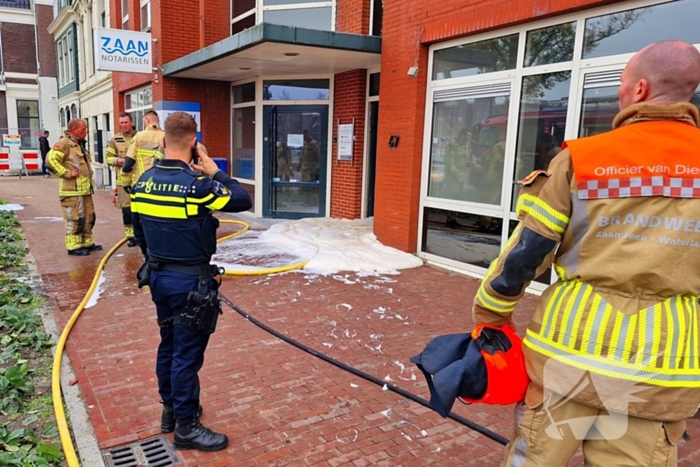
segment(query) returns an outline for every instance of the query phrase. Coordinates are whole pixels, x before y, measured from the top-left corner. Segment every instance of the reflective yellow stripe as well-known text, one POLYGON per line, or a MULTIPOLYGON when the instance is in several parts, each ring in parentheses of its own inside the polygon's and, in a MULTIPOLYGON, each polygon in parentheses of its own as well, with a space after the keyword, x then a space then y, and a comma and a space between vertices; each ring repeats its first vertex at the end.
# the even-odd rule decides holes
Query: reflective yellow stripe
POLYGON ((188 202, 200 204, 204 203, 212 199, 215 195, 211 193, 210 193, 203 197, 204 198, 200 198, 188 197, 187 200, 188 202))
POLYGON ((221 196, 216 199, 211 203, 207 205, 208 208, 212 210, 219 210, 223 208, 229 201, 230 200, 230 196, 221 196))
POLYGON ((647 323, 649 308, 647 308, 639 311, 637 315, 638 317, 638 340, 637 351, 634 363, 637 364, 641 364, 643 360, 643 356, 646 349, 647 344, 648 344, 646 336, 647 323))
POLYGON ((565 271, 564 268, 556 264, 553 264, 555 271, 556 274, 559 280, 563 282, 570 280, 567 276, 565 271))
POLYGON ((653 317, 652 340, 652 347, 650 351, 650 360, 649 364, 655 366, 657 358, 659 354, 659 350, 661 339, 661 330, 662 326, 661 324, 663 316, 662 316, 664 305, 663 303, 658 303, 660 304, 655 305, 652 312, 653 317))
POLYGON ((619 312, 615 312, 614 321, 612 333, 610 340, 610 344, 608 350, 608 357, 613 358, 615 357, 618 349, 623 347, 626 336, 620 334, 621 328, 625 315, 619 312))
MULTIPOLYGON (((612 310, 612 306, 609 304, 605 304, 602 314, 600 318, 600 323, 597 327, 596 337, 594 350, 592 354, 598 356, 602 354, 602 347, 605 340, 605 336, 609 321, 612 310)), ((605 303, 603 301, 601 304, 605 303)))
POLYGON ((132 194, 132 199, 144 199, 158 201, 172 202, 176 203, 180 203, 184 204, 185 200, 183 197, 171 196, 150 194, 142 192, 137 192, 132 194))
POLYGON ((685 368, 692 369, 697 368, 696 355, 694 351, 697 347, 697 300, 694 296, 693 298, 688 298, 689 321, 688 328, 688 337, 686 341, 685 355, 686 357, 685 368))
POLYGON ((596 315, 596 311, 600 305, 600 301, 603 299, 596 293, 593 297, 593 303, 591 303, 591 308, 586 317, 586 326, 583 331, 583 339, 581 339, 581 349, 588 349, 588 344, 591 340, 591 332, 593 329, 593 323, 595 320, 596 315))
POLYGON ((521 211, 534 218, 554 232, 562 234, 565 230, 569 223, 569 217, 559 212, 537 197, 533 195, 524 194, 519 197, 516 213, 521 211))
MULTIPOLYGON (((563 327, 567 321, 567 317, 571 316, 574 304, 576 302, 576 298, 584 286, 584 284, 580 282, 576 282, 574 288, 571 292, 564 308, 563 313, 561 313, 561 317, 559 341, 562 342, 563 331, 563 327)), ((560 311, 560 306, 559 310, 555 310, 555 314, 553 317, 552 325, 547 336, 550 340, 554 338, 555 331, 557 328, 557 320, 559 319, 560 311)))
POLYGON ((626 337, 623 344, 621 351, 622 356, 622 360, 626 362, 630 360, 631 351, 634 338, 637 332, 637 327, 638 315, 634 313, 629 319, 629 326, 626 333, 626 337))
POLYGON ((571 323, 571 317, 567 318, 568 326, 565 332, 565 336, 562 342, 568 347, 574 347, 576 342, 576 333, 580 326, 580 323, 585 310, 580 309, 585 306, 589 299, 593 289, 593 288, 584 283, 585 287, 584 292, 580 302, 580 308, 575 311, 574 315, 575 315, 573 323, 571 323), (571 341, 572 337, 574 341, 571 341))
POLYGON ((669 368, 672 354, 672 346, 676 338, 674 326, 674 320, 672 315, 673 311, 672 312, 670 304, 667 300, 665 303, 664 301, 664 306, 666 322, 666 339, 663 357, 663 368, 669 368))
POLYGON ((686 325, 686 314, 688 309, 687 299, 678 296, 677 304, 679 325, 678 332, 678 343, 676 349, 676 355, 674 355, 675 360, 674 365, 677 369, 681 367, 682 356, 684 355, 684 351, 686 344, 688 329, 686 325))
POLYGON ((118 154, 117 150, 111 147, 108 147, 107 149, 107 153, 116 155, 118 154))
POLYGON ((584 352, 571 349, 549 340, 528 329, 523 344, 536 352, 566 364, 582 370, 604 375, 610 377, 665 387, 687 387, 700 388, 700 371, 696 370, 655 368, 649 366, 637 365, 605 357, 591 355, 584 352))
POLYGON ((132 211, 140 214, 167 219, 187 219, 187 213, 185 207, 167 206, 162 206, 139 202, 132 200, 132 211))
POLYGON ((501 313, 509 313, 514 310, 518 302, 517 300, 514 301, 504 300, 494 297, 487 293, 482 282, 482 284, 478 290, 477 297, 483 307, 489 310, 501 313))
POLYGON ((195 216, 198 214, 199 210, 199 206, 194 204, 187 204, 187 214, 190 216, 195 216))

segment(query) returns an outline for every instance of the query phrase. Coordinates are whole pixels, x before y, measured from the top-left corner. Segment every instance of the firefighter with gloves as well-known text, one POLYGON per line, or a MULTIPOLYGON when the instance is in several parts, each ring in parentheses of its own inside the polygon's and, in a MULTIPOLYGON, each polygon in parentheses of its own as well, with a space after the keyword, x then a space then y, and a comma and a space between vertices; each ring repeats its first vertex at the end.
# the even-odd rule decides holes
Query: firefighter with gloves
MULTIPOLYGON (((610 132, 566 142, 561 153, 552 160, 547 173, 533 174, 519 199, 517 212, 524 217, 497 260, 492 263, 474 299, 473 316, 478 328, 502 332, 511 327, 511 317, 528 284, 553 264, 558 279, 542 295, 521 345, 529 383, 515 410, 515 430, 502 467, 565 467, 580 446, 587 466, 634 465, 657 467, 677 466, 677 444, 685 434, 685 420, 695 414, 700 404, 700 327, 698 316, 700 289, 700 161, 700 112, 690 101, 700 83, 700 53, 690 44, 676 40, 653 43, 633 56, 622 73, 619 91, 620 108, 610 132)), ((429 374, 442 373, 438 396, 447 397, 484 389, 469 382, 470 370, 479 371, 478 358, 469 360, 469 342, 459 355, 453 341, 438 352, 444 361, 434 363, 436 351, 426 347, 418 362, 430 365, 429 374), (462 374, 467 384, 461 388, 462 374)), ((495 366, 484 359, 488 387, 492 384, 492 372, 512 372, 514 365, 495 366)), ((511 392, 507 382, 498 390, 511 392)))
POLYGON ((162 433, 174 431, 174 447, 178 449, 196 449, 204 451, 218 451, 228 446, 228 437, 203 426, 198 419, 203 409, 199 403, 200 388, 198 373, 204 363, 204 353, 221 310, 217 292, 219 283, 213 278, 222 273, 209 262, 216 249, 216 233, 219 223, 211 211, 239 212, 250 209, 252 205, 250 197, 239 183, 219 170, 214 161, 201 151, 196 150, 196 121, 185 112, 175 112, 165 120, 165 135, 162 144, 167 156, 142 174, 132 188, 132 214, 136 241, 146 257, 146 264, 138 271, 139 285, 148 284, 156 309, 161 338, 157 356, 156 372, 163 409, 161 424, 162 433))

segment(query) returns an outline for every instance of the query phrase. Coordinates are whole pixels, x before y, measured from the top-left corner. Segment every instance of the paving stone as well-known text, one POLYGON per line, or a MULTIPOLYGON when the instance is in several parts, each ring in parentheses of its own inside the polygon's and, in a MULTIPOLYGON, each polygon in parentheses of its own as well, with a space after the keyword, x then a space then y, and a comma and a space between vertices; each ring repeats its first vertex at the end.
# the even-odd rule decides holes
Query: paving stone
MULTIPOLYGON (((203 423, 230 436, 230 447, 218 453, 177 451, 185 466, 365 466, 498 466, 504 447, 452 420, 331 365, 268 334, 226 307, 216 332, 212 336, 200 376, 202 385, 203 423)), ((427 265, 395 275, 361 277, 345 272, 338 277, 293 273, 264 277, 226 277, 220 291, 252 316, 309 347, 416 394, 428 399, 428 390, 421 374, 409 361, 433 336, 471 330, 471 302, 479 284, 475 279, 427 265), (344 277, 356 283, 346 284, 344 277)), ((158 331, 150 295, 136 288, 133 275, 143 261, 139 250, 121 247, 105 268, 105 283, 97 304, 81 313, 66 347, 101 448, 117 446, 158 434, 161 408, 154 371, 158 331)), ((82 258, 65 255, 63 223, 37 217, 61 217, 56 177, 22 179, 0 178, 0 198, 26 207, 19 215, 59 326, 63 328, 89 286, 101 257, 122 235, 120 212, 111 205, 111 193, 98 191, 94 197, 98 222, 94 239, 106 249, 82 258)), ((455 404, 454 412, 509 437, 512 432, 512 407, 455 404)), ((693 439, 679 446, 679 466, 688 467, 700 464, 700 421, 691 418, 687 429, 693 439)), ((523 331, 539 298, 527 294, 516 309, 515 324, 523 331)), ((583 465, 579 455, 570 465, 583 465)), ((222 235, 233 228, 222 225, 222 235)))

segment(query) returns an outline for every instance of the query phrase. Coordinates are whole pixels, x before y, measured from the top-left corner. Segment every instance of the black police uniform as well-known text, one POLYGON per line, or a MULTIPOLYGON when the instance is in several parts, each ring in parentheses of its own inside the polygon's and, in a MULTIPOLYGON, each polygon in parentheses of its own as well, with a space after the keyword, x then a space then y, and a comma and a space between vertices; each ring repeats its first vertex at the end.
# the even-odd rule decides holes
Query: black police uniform
MULTIPOLYGON (((158 349, 156 371, 160 394, 165 410, 172 406, 178 426, 198 420, 200 386, 197 374, 203 364, 205 350, 209 340, 209 332, 190 328, 179 320, 188 303, 188 292, 201 291, 202 283, 212 292, 219 286, 212 276, 210 261, 216 250, 216 231, 220 222, 212 215, 212 211, 238 212, 250 209, 252 205, 250 197, 237 181, 218 170, 211 179, 190 169, 186 163, 173 159, 164 159, 142 174, 132 191, 132 210, 135 239, 146 257, 151 270, 149 284, 160 327, 161 342, 158 349)), ((162 424, 163 432, 172 431, 171 422, 162 424)), ((204 448, 198 445, 182 446, 206 450, 206 442, 204 448)), ((174 442, 178 443, 178 430, 174 442)))

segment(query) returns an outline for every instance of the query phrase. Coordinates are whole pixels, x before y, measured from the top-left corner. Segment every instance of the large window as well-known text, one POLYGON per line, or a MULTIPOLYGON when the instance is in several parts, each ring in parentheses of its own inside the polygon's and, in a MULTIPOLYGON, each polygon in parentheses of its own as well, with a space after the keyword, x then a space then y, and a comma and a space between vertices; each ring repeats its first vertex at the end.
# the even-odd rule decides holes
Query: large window
POLYGON ((335 0, 231 0, 231 35, 236 34, 246 29, 263 22, 288 26, 331 31, 335 30, 335 0))
MULTIPOLYGON (((421 250, 427 258, 481 273, 504 245, 518 221, 514 209, 520 189, 518 182, 534 170, 547 169, 566 139, 592 135, 611 130, 613 118, 619 110, 618 94, 620 73, 633 53, 656 41, 678 39, 693 43, 700 48, 700 31, 695 24, 700 16, 700 0, 655 1, 649 0, 624 9, 628 2, 617 2, 612 6, 580 12, 463 40, 432 46, 427 100, 430 113, 426 119, 421 207, 421 250)), ((550 283, 552 273, 548 272, 534 282, 550 283)), ((700 88, 693 102, 700 106, 700 88)))
POLYGON ((246 83, 232 88, 233 101, 232 114, 232 140, 231 175, 239 180, 254 202, 255 188, 255 182, 256 118, 255 96, 256 82, 246 83))
POLYGON ((138 132, 144 129, 143 117, 145 112, 152 109, 152 87, 147 87, 135 91, 129 92, 125 94, 125 111, 130 113, 138 132))
POLYGON ((505 152, 505 139, 508 123, 509 87, 503 89, 490 91, 494 96, 479 96, 479 93, 489 90, 465 90, 464 96, 449 96, 442 100, 434 103, 430 161, 430 174, 428 182, 428 196, 446 199, 499 205, 501 200, 501 183, 505 152))
POLYGON ((34 149, 38 148, 38 140, 36 134, 40 129, 39 106, 38 101, 32 100, 17 100, 18 131, 21 137, 21 149, 34 149))
POLYGON ((74 31, 70 30, 57 40, 56 46, 58 69, 58 83, 59 87, 62 87, 72 83, 75 77, 74 75, 73 32, 74 31))

